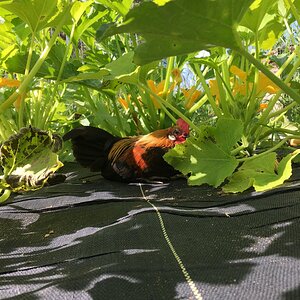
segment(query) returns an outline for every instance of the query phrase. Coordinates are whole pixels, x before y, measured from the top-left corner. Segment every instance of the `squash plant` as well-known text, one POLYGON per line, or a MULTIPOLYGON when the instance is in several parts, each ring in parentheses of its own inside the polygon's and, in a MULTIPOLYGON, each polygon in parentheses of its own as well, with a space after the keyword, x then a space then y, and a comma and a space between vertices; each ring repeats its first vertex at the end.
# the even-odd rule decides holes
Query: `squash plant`
MULTIPOLYGON (((295 30, 299 30, 300 17, 298 0, 215 0, 162 0, 148 1, 118 0, 114 1, 98 0, 9 0, 0 2, 0 31, 2 35, 0 60, 2 76, 0 83, 0 140, 2 144, 23 127, 31 126, 48 131, 63 133, 78 124, 98 126, 120 136, 142 133, 169 126, 179 117, 187 121, 193 130, 193 134, 184 145, 179 145, 166 155, 165 159, 181 172, 189 175, 188 182, 193 185, 207 183, 216 187, 222 185, 224 192, 240 192, 252 186, 257 190, 271 189, 291 176, 291 162, 299 151, 287 146, 290 139, 299 137, 299 124, 290 122, 286 116, 298 106, 300 101, 299 85, 299 40, 295 30), (285 56, 273 55, 281 40, 287 40, 288 35, 292 45, 285 56), (192 86, 182 74, 188 69, 195 79, 192 86), (283 157, 277 157, 277 149, 287 148, 283 157), (199 51, 206 49, 208 56, 199 58, 199 51)), ((64 154, 63 159, 69 158, 64 154)))
MULTIPOLYGON (((223 186, 225 192, 240 192, 252 186, 258 191, 269 189, 280 184, 291 175, 291 160, 300 152, 296 149, 278 162, 275 150, 282 146, 291 138, 299 138, 299 130, 290 130, 282 127, 274 128, 274 119, 280 117, 291 107, 300 104, 300 91, 292 88, 290 84, 300 65, 298 41, 295 37, 295 50, 277 72, 277 77, 262 59, 265 48, 276 41, 284 31, 283 23, 290 30, 290 23, 295 21, 299 25, 299 4, 291 0, 274 1, 246 0, 241 1, 225 0, 210 1, 200 0, 175 0, 173 1, 164 1, 158 5, 152 2, 143 3, 129 12, 122 24, 109 26, 103 34, 101 30, 100 40, 115 34, 127 32, 140 34, 146 40, 135 49, 134 63, 143 65, 168 56, 183 55, 203 49, 215 49, 226 56, 219 63, 209 60, 193 60, 192 64, 208 100, 218 120, 215 126, 198 126, 191 122, 179 111, 166 100, 156 95, 156 101, 186 120, 195 131, 196 135, 192 137, 184 145, 179 145, 165 155, 165 159, 184 174, 189 174, 189 184, 196 185, 206 183, 217 187, 229 179, 229 183, 223 186), (213 93, 201 70, 201 65, 208 65, 214 70, 216 87, 213 93), (262 142, 275 132, 284 135, 273 147, 264 148, 262 142), (274 106, 284 92, 292 101, 289 107, 273 111, 274 106), (279 77, 288 65, 293 64, 285 79, 279 77), (262 100, 268 93, 269 99, 263 110, 262 100), (270 94, 269 86, 273 88, 270 94)), ((143 82, 137 84, 147 90, 143 82)))

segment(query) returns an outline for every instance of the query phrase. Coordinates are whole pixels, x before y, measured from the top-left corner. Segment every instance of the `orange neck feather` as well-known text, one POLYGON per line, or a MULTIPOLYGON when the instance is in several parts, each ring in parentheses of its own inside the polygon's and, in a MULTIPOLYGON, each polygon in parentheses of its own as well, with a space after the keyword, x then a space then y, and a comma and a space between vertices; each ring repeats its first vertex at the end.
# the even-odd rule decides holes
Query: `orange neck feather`
POLYGON ((168 129, 162 129, 156 131, 140 137, 141 138, 136 141, 136 145, 147 148, 155 147, 166 148, 171 148, 175 146, 175 145, 174 141, 170 140, 168 137, 168 129))

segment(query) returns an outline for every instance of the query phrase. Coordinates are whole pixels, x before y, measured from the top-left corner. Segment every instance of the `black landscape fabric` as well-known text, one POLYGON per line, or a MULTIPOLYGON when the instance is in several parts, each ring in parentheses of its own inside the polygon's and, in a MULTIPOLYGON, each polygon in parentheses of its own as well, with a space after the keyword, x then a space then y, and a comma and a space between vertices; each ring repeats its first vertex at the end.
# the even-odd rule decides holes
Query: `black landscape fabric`
POLYGON ((73 164, 69 164, 63 170, 67 176, 67 181, 37 191, 15 196, 7 204, 0 207, 0 299, 99 299, 103 300, 126 299, 134 300, 147 299, 256 299, 300 299, 300 169, 295 169, 292 179, 282 187, 263 193, 251 191, 236 195, 223 195, 220 190, 207 187, 188 187, 183 179, 164 184, 127 184, 108 181, 73 164))

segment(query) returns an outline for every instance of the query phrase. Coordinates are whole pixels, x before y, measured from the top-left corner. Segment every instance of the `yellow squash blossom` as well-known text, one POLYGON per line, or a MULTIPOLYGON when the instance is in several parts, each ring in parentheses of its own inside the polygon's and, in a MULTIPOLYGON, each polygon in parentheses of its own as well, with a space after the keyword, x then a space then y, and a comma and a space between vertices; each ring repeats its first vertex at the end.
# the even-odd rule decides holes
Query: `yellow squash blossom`
POLYGON ((201 95, 201 93, 200 91, 196 89, 196 86, 193 86, 189 89, 181 89, 182 92, 186 100, 185 108, 190 109, 195 102, 195 101, 199 99, 201 95))
MULTIPOLYGON (((218 83, 219 82, 215 79, 211 79, 213 80, 209 80, 209 84, 210 90, 212 95, 215 96, 216 102, 218 104, 219 104, 220 98, 220 93, 218 83)), ((246 81, 247 77, 247 76, 246 72, 243 71, 234 65, 230 67, 231 74, 232 73, 237 76, 243 81, 246 81)), ((240 84, 236 82, 235 81, 233 88, 233 95, 239 94, 246 95, 246 85, 244 84, 240 84)), ((234 79, 231 79, 231 83, 233 80, 234 79)))
POLYGON ((130 93, 129 95, 126 95, 125 98, 119 97, 118 96, 118 101, 123 107, 123 108, 127 110, 129 107, 129 102, 131 97, 130 93))
POLYGON ((261 103, 259 107, 259 110, 257 111, 261 111, 267 108, 268 106, 268 104, 266 103, 261 103))
MULTIPOLYGON (((20 86, 21 82, 19 80, 13 79, 4 78, 0 78, 0 87, 18 88, 20 86)), ((20 94, 17 99, 14 103, 14 105, 17 110, 19 109, 21 105, 22 97, 20 94)))
POLYGON ((271 94, 276 94, 280 89, 277 85, 270 80, 264 73, 260 72, 259 73, 258 80, 257 93, 263 92, 271 94))
MULTIPOLYGON (((256 93, 258 94, 263 93, 268 93, 273 94, 277 93, 280 89, 277 85, 270 80, 264 73, 260 72, 259 72, 258 76, 258 80, 256 93)), ((234 65, 230 67, 230 72, 240 78, 243 82, 242 84, 237 83, 236 82, 234 86, 233 93, 234 95, 238 93, 242 95, 246 95, 247 91, 246 82, 247 84, 247 73, 243 71, 236 66, 234 66, 234 65)), ((248 83, 248 89, 252 89, 253 85, 252 83, 248 83)))
MULTIPOLYGON (((234 96, 238 94, 245 96, 251 91, 253 87, 253 83, 247 81, 248 77, 247 73, 233 64, 230 68, 230 72, 239 78, 240 82, 237 80, 234 81, 232 77, 230 80, 233 84, 232 89, 232 93, 234 96)), ((273 94, 277 93, 280 89, 277 85, 270 80, 263 72, 259 72, 258 77, 258 81, 256 91, 257 95, 269 93, 269 94, 273 94)), ((215 97, 217 105, 219 104, 220 98, 220 93, 217 80, 213 79, 209 81, 209 85, 211 93, 215 97)), ((264 103, 260 105, 259 111, 264 110, 268 105, 264 103)))
MULTIPOLYGON (((161 97, 162 95, 163 97, 163 91, 165 83, 165 80, 162 80, 160 83, 156 84, 153 80, 147 80, 147 83, 152 92, 161 97)), ((156 108, 160 108, 160 105, 157 101, 154 96, 150 95, 150 97, 153 103, 156 108)), ((168 95, 174 88, 174 84, 172 84, 167 92, 168 95)))
POLYGON ((21 105, 22 97, 23 96, 19 95, 14 103, 14 105, 17 111, 18 111, 21 105))
POLYGON ((21 82, 19 80, 4 78, 0 78, 0 87, 19 87, 21 82))
POLYGON ((178 68, 174 68, 171 73, 172 73, 172 77, 176 85, 177 84, 182 82, 182 80, 181 73, 179 69, 178 68))
POLYGON ((219 104, 220 100, 220 93, 217 80, 216 79, 212 79, 210 80, 209 81, 209 85, 212 96, 215 96, 216 103, 219 104))
POLYGON ((253 85, 250 81, 250 83, 240 83, 237 81, 235 81, 232 88, 232 93, 234 96, 238 94, 245 96, 245 95, 251 91, 253 85))
POLYGON ((127 99, 121 98, 123 97, 118 97, 118 102, 126 109, 128 109, 128 104, 126 100, 127 99))
POLYGON ((233 64, 230 68, 230 72, 238 77, 243 81, 245 82, 247 79, 247 74, 246 72, 241 70, 241 69, 234 65, 233 64))

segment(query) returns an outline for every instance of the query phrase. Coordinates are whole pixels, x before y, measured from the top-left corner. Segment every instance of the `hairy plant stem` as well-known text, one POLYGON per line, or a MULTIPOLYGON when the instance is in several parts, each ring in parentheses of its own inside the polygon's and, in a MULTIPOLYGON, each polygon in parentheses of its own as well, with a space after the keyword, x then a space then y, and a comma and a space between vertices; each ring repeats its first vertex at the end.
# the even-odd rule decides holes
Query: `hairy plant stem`
POLYGON ((299 49, 299 45, 298 47, 297 45, 295 50, 287 59, 282 65, 276 73, 277 74, 275 75, 279 77, 283 72, 286 68, 292 61, 295 57, 300 48, 299 49))
POLYGON ((236 49, 240 54, 244 56, 255 66, 280 88, 294 100, 298 103, 300 104, 300 95, 297 93, 276 76, 266 67, 258 60, 253 57, 249 52, 242 47, 241 47, 237 49, 236 49))
POLYGON ((120 45, 120 40, 118 35, 115 35, 115 39, 117 47, 117 49, 119 57, 121 57, 123 53, 122 52, 120 45))
POLYGON ((270 113, 269 118, 270 119, 277 117, 283 114, 288 111, 292 108, 298 105, 298 103, 296 102, 292 102, 282 109, 279 110, 272 113, 270 113))
POLYGON ((45 103, 43 100, 43 93, 47 95, 48 98, 50 96, 47 92, 45 93, 47 86, 45 86, 45 82, 42 80, 41 79, 39 87, 40 89, 35 93, 31 93, 33 94, 32 99, 34 99, 34 105, 31 106, 31 115, 33 119, 32 122, 32 124, 38 128, 43 129, 42 125, 41 125, 43 122, 45 111, 44 107, 45 103))
MULTIPOLYGON (((231 60, 229 58, 229 61, 225 60, 222 61, 221 66, 221 72, 217 69, 219 68, 214 68, 216 73, 216 77, 220 93, 220 100, 221 106, 225 116, 231 117, 231 115, 228 104, 229 103, 231 102, 231 105, 234 101, 234 98, 231 91, 230 86, 229 64, 231 60), (225 92, 223 88, 222 83, 224 84, 225 90, 225 92)), ((222 49, 222 55, 226 54, 226 50, 224 48, 220 48, 222 49)))
MULTIPOLYGON (((283 128, 273 128, 275 129, 271 129, 263 134, 261 137, 262 139, 270 135, 275 133, 276 134, 281 133, 295 136, 299 136, 297 137, 300 138, 300 132, 296 132, 296 131, 283 128)), ((289 137, 290 139, 290 136, 289 137)))
MULTIPOLYGON (((286 111, 288 109, 284 109, 279 111, 272 114, 270 114, 271 111, 278 100, 281 94, 281 91, 278 91, 276 95, 269 101, 268 106, 262 114, 261 117, 258 122, 253 128, 253 133, 257 131, 255 144, 256 142, 257 144, 260 138, 260 134, 262 129, 261 126, 266 125, 270 118, 275 117, 281 114, 286 111), (258 129, 259 127, 260 125, 260 129, 258 129)), ((288 84, 299 67, 300 65, 300 59, 298 59, 291 70, 286 78, 283 83, 288 84)), ((289 109, 299 103, 295 101, 286 107, 289 109), (295 103, 294 105, 292 104, 295 103)))
POLYGON ((7 110, 17 99, 19 95, 21 95, 26 92, 28 86, 31 82, 38 71, 47 57, 51 49, 54 44, 59 33, 60 33, 63 26, 68 16, 68 12, 70 9, 71 4, 67 5, 64 10, 63 15, 63 16, 60 21, 55 30, 48 44, 46 45, 39 58, 27 76, 25 76, 19 88, 4 102, 0 105, 0 114, 1 114, 7 110))
MULTIPOLYGON (((29 48, 28 55, 25 68, 24 76, 26 76, 29 74, 32 58, 34 44, 36 33, 35 29, 32 33, 30 44, 29 48)), ((25 102, 24 104, 25 97, 24 93, 20 95, 21 99, 20 100, 20 105, 18 113, 18 127, 21 128, 24 126, 24 116, 25 102)))
POLYGON ((118 125, 120 132, 121 136, 125 136, 126 134, 124 130, 123 129, 120 113, 116 103, 115 99, 108 98, 110 99, 114 109, 117 119, 118 125))
MULTIPOLYGON (((258 69, 256 68, 255 67, 254 83, 251 92, 249 100, 249 103, 246 110, 245 123, 245 127, 247 127, 256 111, 257 103, 257 90, 259 75, 258 69)), ((258 62, 259 56, 259 47, 258 34, 256 31, 255 36, 255 58, 258 62)))
MULTIPOLYGON (((142 131, 143 133, 147 133, 152 130, 151 125, 150 121, 149 123, 149 118, 141 104, 135 91, 132 89, 130 94, 132 95, 131 102, 132 100, 132 103, 129 107, 132 118, 133 118, 134 115, 136 115, 133 104, 137 107, 137 110, 140 117, 143 121, 143 124, 139 124, 142 126, 142 131)), ((142 93, 141 89, 139 89, 140 93, 139 92, 140 96, 142 93)))
POLYGON ((54 84, 53 90, 51 94, 51 97, 47 106, 46 111, 45 117, 43 121, 43 126, 41 127, 46 127, 47 122, 50 122, 54 115, 57 108, 57 104, 55 100, 59 85, 61 84, 61 79, 66 63, 70 58, 72 53, 73 45, 73 40, 77 22, 74 22, 72 26, 69 39, 69 43, 67 45, 63 58, 56 80, 54 84))
POLYGON ((220 97, 219 98, 219 104, 225 117, 230 117, 230 114, 228 106, 228 100, 226 96, 226 93, 222 84, 223 81, 225 86, 226 86, 225 80, 224 79, 222 75, 216 70, 216 79, 218 87, 220 97))
MULTIPOLYGON (((222 111, 223 111, 225 117, 227 117, 231 118, 232 116, 228 107, 228 103, 227 105, 228 100, 227 95, 233 104, 235 101, 234 97, 231 91, 230 85, 230 81, 229 74, 227 79, 222 77, 223 72, 222 70, 222 75, 217 68, 215 68, 217 83, 218 81, 219 92, 223 91, 223 89, 221 82, 222 82, 227 92, 227 94, 224 93, 224 92, 221 94, 220 92, 220 102, 222 107, 222 111)), ((222 69, 224 68, 225 70, 224 66, 222 69)), ((227 68, 228 70, 228 65, 227 68)))
POLYGON ((217 117, 222 117, 222 113, 220 109, 217 105, 213 96, 212 95, 210 90, 203 75, 203 74, 200 69, 198 64, 194 64, 195 70, 199 78, 203 88, 205 92, 208 97, 208 100, 213 109, 214 112, 217 117))
POLYGON ((243 150, 247 147, 243 145, 242 145, 240 146, 239 146, 231 151, 230 154, 233 156, 237 155, 239 153, 241 153, 239 152, 243 150))
POLYGON ((169 87, 170 83, 171 76, 172 70, 174 67, 175 58, 174 56, 167 58, 167 68, 166 72, 165 81, 162 93, 162 97, 165 98, 168 92, 169 87))
MULTIPOLYGON (((205 104, 208 99, 208 96, 206 94, 202 94, 204 95, 197 101, 199 102, 194 103, 188 111, 189 114, 191 114, 197 110, 205 104)), ((200 83, 200 79, 198 78, 196 82, 195 87, 196 88, 198 87, 200 83)), ((207 74, 206 73, 208 69, 208 65, 203 72, 203 74, 207 74)), ((192 97, 192 96, 193 95, 189 96, 192 97)), ((188 100, 189 102, 189 99, 188 100)))
POLYGON ((191 114, 200 108, 207 102, 208 98, 208 97, 205 93, 204 96, 196 103, 190 108, 188 112, 191 114))
MULTIPOLYGON (((149 95, 151 94, 147 93, 149 94, 146 94, 144 89, 142 89, 140 85, 138 85, 139 89, 139 94, 140 94, 143 101, 147 105, 148 109, 148 114, 153 123, 154 120, 155 124, 158 120, 157 112, 154 105, 152 100, 151 99, 149 95)), ((144 85, 147 86, 147 84, 144 85)), ((151 130, 153 129, 152 127, 151 130)))
POLYGON ((290 6, 291 10, 293 14, 293 15, 297 21, 300 26, 300 16, 297 11, 297 9, 293 2, 294 1, 288 0, 284 0, 285 4, 288 6, 290 6))
POLYGON ((144 84, 140 82, 139 81, 138 85, 141 89, 145 90, 145 91, 153 96, 157 101, 160 105, 161 107, 173 122, 176 123, 176 118, 172 115, 168 109, 169 109, 173 112, 179 117, 183 119, 184 121, 188 123, 191 128, 192 128, 199 134, 200 132, 199 128, 194 124, 182 113, 179 110, 169 103, 164 99, 155 94, 153 91, 144 84))
POLYGON ((287 32, 288 32, 290 37, 293 44, 295 44, 295 39, 293 35, 293 33, 288 22, 288 20, 285 16, 283 19, 283 23, 284 22, 287 32))
POLYGON ((277 144, 273 147, 261 153, 254 155, 250 157, 246 157, 238 159, 236 159, 240 162, 253 160, 263 156, 269 153, 273 152, 277 149, 281 147, 283 145, 289 140, 294 138, 296 139, 300 137, 296 135, 292 135, 288 137, 286 137, 283 139, 277 144))

